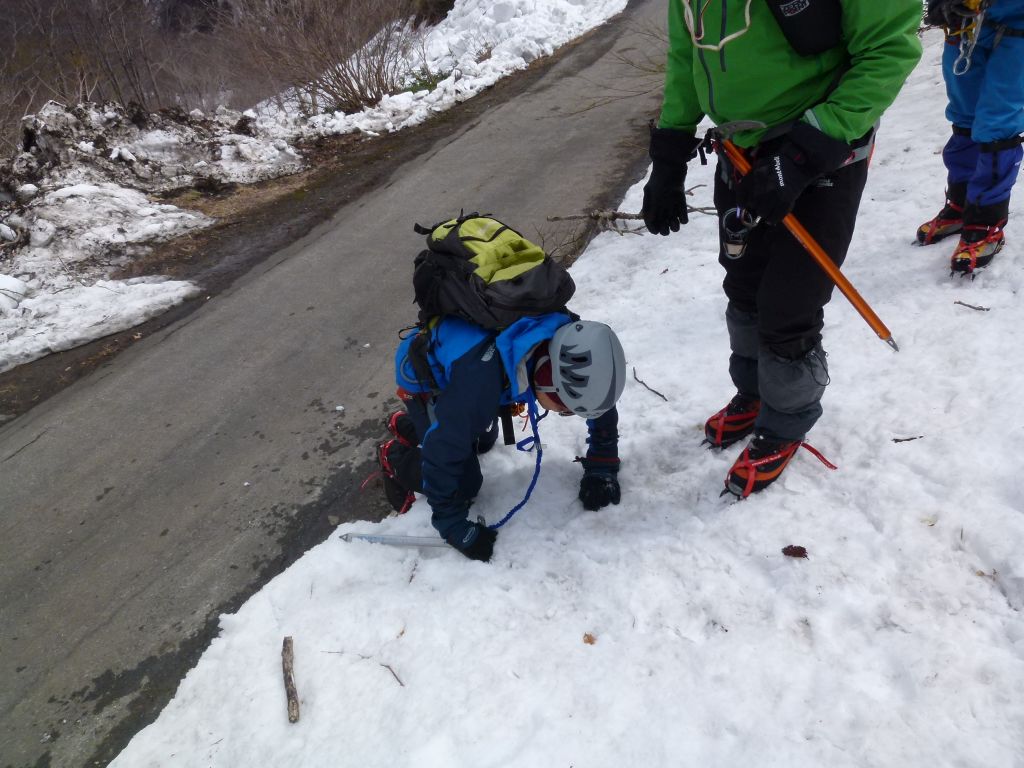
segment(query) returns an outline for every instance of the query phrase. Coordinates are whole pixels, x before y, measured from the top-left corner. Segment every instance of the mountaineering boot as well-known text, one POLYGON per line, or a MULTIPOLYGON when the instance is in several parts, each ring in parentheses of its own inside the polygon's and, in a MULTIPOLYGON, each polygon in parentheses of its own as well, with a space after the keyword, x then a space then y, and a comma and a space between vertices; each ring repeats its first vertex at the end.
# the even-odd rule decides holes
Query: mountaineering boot
POLYGON ((946 237, 960 232, 963 226, 963 207, 947 200, 945 205, 936 217, 920 225, 917 231, 917 242, 922 245, 929 245, 946 237))
POLYGON ((917 242, 922 245, 929 245, 946 237, 960 232, 963 226, 963 216, 967 184, 963 183, 951 184, 946 192, 946 201, 944 206, 937 216, 921 225, 917 231, 917 242))
POLYGON ((730 470, 725 481, 725 491, 739 498, 744 498, 765 488, 781 476, 783 471, 800 447, 805 447, 830 469, 837 469, 815 449, 800 440, 777 439, 761 434, 755 433, 749 444, 743 451, 730 470))
POLYGON ((973 273, 976 268, 985 267, 1002 248, 1005 242, 1001 225, 986 226, 982 225, 964 226, 961 238, 951 259, 951 272, 959 272, 965 274, 973 273))
POLYGON ((705 425, 705 441, 712 447, 723 448, 729 446, 747 436, 753 430, 754 422, 760 410, 761 404, 758 398, 737 393, 724 408, 709 418, 705 425))
POLYGON ((378 446, 376 458, 380 470, 375 475, 381 478, 385 496, 388 502, 397 513, 402 514, 406 513, 415 501, 415 494, 404 487, 397 479, 390 458, 391 451, 397 446, 401 445, 400 438, 395 438, 385 442, 378 446))
POLYGON ((964 212, 964 222, 960 240, 951 258, 951 271, 970 275, 975 269, 987 266, 1004 245, 1003 227, 1007 221, 1009 200, 986 206, 968 205, 964 212))
POLYGON ((391 434, 403 445, 407 447, 413 447, 417 445, 418 441, 415 426, 411 417, 404 411, 396 411, 389 416, 385 426, 391 434))

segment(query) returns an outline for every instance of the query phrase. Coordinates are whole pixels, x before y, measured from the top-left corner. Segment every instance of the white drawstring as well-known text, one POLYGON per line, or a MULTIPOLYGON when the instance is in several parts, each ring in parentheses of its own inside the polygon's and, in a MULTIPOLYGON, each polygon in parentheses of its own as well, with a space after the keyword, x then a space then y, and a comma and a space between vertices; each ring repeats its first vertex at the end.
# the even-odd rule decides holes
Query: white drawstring
POLYGON ((700 42, 704 36, 704 29, 703 16, 711 0, 706 0, 697 20, 695 20, 693 10, 690 5, 690 0, 679 0, 682 4, 684 13, 684 19, 692 41, 696 47, 706 50, 719 51, 728 43, 748 32, 751 26, 750 11, 752 0, 746 0, 744 15, 745 19, 745 24, 744 28, 725 37, 716 45, 707 45, 700 42), (695 30, 695 23, 699 19, 700 35, 695 30))

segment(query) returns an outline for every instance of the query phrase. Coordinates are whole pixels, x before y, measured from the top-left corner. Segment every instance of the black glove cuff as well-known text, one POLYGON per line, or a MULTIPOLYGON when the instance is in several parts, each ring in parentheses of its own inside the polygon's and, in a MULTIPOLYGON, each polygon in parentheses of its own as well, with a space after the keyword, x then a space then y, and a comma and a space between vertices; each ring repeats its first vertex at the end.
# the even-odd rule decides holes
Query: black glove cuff
POLYGON ((463 534, 463 541, 457 535, 451 535, 446 539, 448 543, 468 558, 473 560, 488 561, 492 554, 495 541, 497 537, 496 531, 478 523, 472 523, 463 534), (469 530, 476 529, 476 535, 469 544, 464 543, 464 539, 469 530))
POLYGON ((658 128, 651 126, 649 155, 653 161, 667 165, 685 167, 688 161, 696 156, 697 149, 701 142, 693 133, 683 130, 663 128, 658 128))
POLYGON ((807 123, 803 122, 797 122, 792 127, 786 137, 801 149, 806 155, 810 165, 821 173, 825 173, 841 167, 852 154, 852 148, 848 143, 831 137, 807 123))

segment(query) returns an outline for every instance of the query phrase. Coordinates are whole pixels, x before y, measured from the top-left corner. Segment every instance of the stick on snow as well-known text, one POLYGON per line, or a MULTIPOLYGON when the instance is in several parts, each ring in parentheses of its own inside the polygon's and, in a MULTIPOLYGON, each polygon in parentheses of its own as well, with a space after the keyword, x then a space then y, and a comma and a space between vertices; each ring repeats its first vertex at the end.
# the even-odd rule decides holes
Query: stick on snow
POLYGON ((287 701, 288 717, 290 724, 299 721, 299 701, 294 678, 293 661, 294 661, 293 640, 292 636, 286 636, 283 641, 282 656, 282 664, 287 701))

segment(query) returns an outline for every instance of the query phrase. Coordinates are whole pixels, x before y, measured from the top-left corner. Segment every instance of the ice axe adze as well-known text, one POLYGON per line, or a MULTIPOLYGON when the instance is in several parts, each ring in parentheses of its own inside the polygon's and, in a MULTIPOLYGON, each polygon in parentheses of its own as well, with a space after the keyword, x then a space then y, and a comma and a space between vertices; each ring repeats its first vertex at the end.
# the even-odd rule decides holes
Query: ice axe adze
MULTIPOLYGON (((877 335, 895 351, 899 349, 889 330, 852 284, 829 257, 824 250, 793 214, 789 212, 782 221, 786 228, 833 281, 837 287, 877 335)), ((751 164, 729 137, 738 131, 764 128, 765 124, 754 121, 735 121, 712 128, 708 132, 721 146, 729 160, 741 175, 746 175, 751 169, 751 164)))

